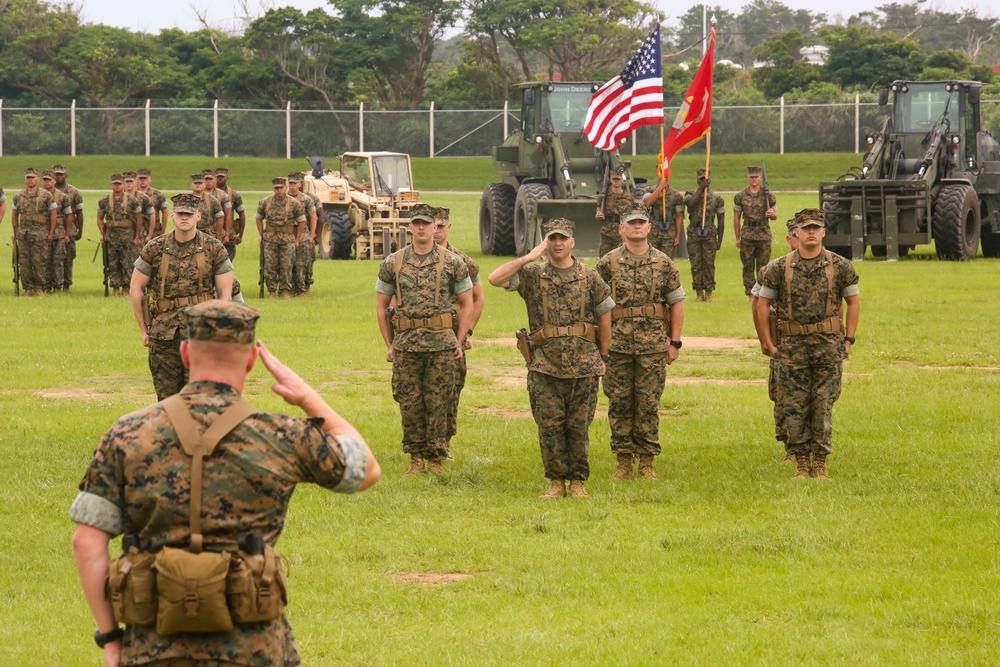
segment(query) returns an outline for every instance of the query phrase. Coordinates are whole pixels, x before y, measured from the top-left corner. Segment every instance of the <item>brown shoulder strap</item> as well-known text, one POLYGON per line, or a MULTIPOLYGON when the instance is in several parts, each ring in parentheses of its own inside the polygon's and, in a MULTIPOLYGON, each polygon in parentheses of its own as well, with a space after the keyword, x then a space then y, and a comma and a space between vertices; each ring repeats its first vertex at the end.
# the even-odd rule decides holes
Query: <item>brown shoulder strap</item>
POLYGON ((162 251, 160 266, 160 292, 159 299, 165 299, 165 285, 167 280, 167 276, 169 268, 170 258, 170 253, 167 252, 167 241, 174 239, 174 232, 171 232, 169 237, 164 243, 162 251))
MULTIPOLYGON (((658 256, 653 256, 651 283, 651 287, 647 302, 653 303, 656 289, 658 274, 663 264, 662 257, 658 256)), ((651 252, 653 249, 651 246, 650 248, 651 252)))
POLYGON ((204 277, 206 273, 206 264, 204 246, 204 239, 199 231, 196 236, 195 243, 197 244, 196 249, 197 287, 197 295, 200 297, 203 293, 203 287, 204 277))
POLYGON ((403 264, 406 247, 398 249, 394 261, 394 271, 396 291, 396 309, 400 308, 401 304, 401 288, 399 275, 403 264))
MULTIPOLYGON (((584 322, 585 318, 588 293, 587 284, 587 279, 586 275, 582 275, 584 283, 581 289, 581 298, 579 320, 580 322, 584 322)), ((581 269, 581 274, 582 273, 582 266, 581 269)))
POLYGON ((540 274, 540 286, 542 294, 543 320, 543 324, 549 324, 549 313, 548 292, 551 282, 551 280, 545 276, 545 270, 547 262, 543 262, 540 274))
POLYGON ((612 298, 617 304, 617 289, 618 271, 621 254, 621 246, 611 250, 610 265, 612 276, 612 282, 611 286, 612 292, 612 298))
POLYGON ((435 247, 439 254, 439 259, 436 266, 436 277, 434 301, 435 310, 437 309, 440 299, 440 287, 442 275, 446 259, 446 251, 441 247, 435 246, 435 247))
POLYGON ((826 307, 826 318, 834 316, 840 301, 839 294, 835 294, 833 260, 831 251, 824 249, 823 254, 825 262, 825 273, 828 285, 828 295, 826 307))
POLYGON ((799 261, 799 255, 797 249, 785 255, 784 279, 786 287, 787 316, 790 320, 794 320, 792 308, 791 286, 793 274, 793 265, 799 261))
POLYGON ((215 419, 207 431, 201 433, 200 426, 191 415, 179 393, 166 399, 161 403, 176 433, 185 453, 193 457, 192 470, 190 508, 190 551, 197 554, 202 551, 203 537, 201 533, 201 506, 203 459, 212 452, 221 440, 248 417, 256 412, 254 406, 242 399, 229 407, 215 419))

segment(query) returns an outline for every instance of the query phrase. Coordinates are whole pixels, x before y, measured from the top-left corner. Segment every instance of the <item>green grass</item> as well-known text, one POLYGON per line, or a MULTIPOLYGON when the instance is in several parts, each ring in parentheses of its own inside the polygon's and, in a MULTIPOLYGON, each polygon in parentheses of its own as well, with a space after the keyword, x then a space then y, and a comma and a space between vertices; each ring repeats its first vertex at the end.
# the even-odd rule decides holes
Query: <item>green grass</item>
MULTIPOLYGON (((449 477, 404 479, 399 420, 373 312, 377 262, 318 262, 311 299, 261 302, 255 296, 257 257, 253 237, 241 247, 235 266, 252 303, 263 309, 259 335, 365 434, 385 470, 381 483, 353 499, 303 486, 294 498, 280 550, 288 558, 292 590, 289 612, 306 665, 929 665, 994 665, 1000 649, 999 471, 994 463, 1000 372, 993 311, 1000 262, 928 262, 932 249, 898 262, 868 261, 857 264, 863 304, 857 344, 845 368, 845 390, 836 410, 830 482, 793 482, 775 441, 766 386, 767 363, 756 348, 730 229, 718 260, 716 303, 686 302, 685 347, 669 373, 662 403, 660 481, 613 484, 604 396, 592 426, 590 499, 543 504, 535 498, 546 488, 519 355, 507 340, 526 318, 519 298, 486 286, 487 309, 476 332, 449 477), (457 572, 472 576, 440 587, 396 582, 397 574, 457 572), (695 337, 743 338, 747 344, 698 350, 695 337)), ((0 665, 98 665, 90 618, 70 555, 67 509, 100 436, 118 416, 154 401, 143 349, 126 300, 104 299, 91 245, 82 242, 73 295, 15 299, 7 278, 0 285, 0 458, 6 462, 0 507, 0 616, 3 620, 0 665)), ((430 203, 453 207, 453 242, 482 261, 484 275, 504 260, 478 254, 477 196, 437 195, 430 203)), ((246 397, 263 410, 285 410, 260 367, 249 379, 246 397)), ((815 195, 778 193, 783 214, 814 203, 815 195)), ((690 265, 680 261, 681 280, 690 287, 690 265)), ((10 249, 0 245, 0 265, 7 266, 10 249)))

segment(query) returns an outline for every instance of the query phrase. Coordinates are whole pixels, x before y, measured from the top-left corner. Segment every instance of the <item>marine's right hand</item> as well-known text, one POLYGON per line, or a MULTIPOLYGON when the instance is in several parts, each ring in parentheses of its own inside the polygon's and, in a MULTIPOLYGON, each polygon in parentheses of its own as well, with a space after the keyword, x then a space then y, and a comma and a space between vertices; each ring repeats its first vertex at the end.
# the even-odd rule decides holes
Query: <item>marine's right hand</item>
POLYGON ((530 261, 533 261, 543 256, 547 249, 547 242, 544 240, 534 248, 528 253, 524 256, 530 261))
POLYGON ((122 644, 120 640, 118 641, 108 643, 104 648, 104 663, 105 667, 120 667, 121 663, 121 652, 122 644))
POLYGON ((259 356, 267 369, 277 382, 270 387, 274 392, 280 396, 288 403, 292 405, 300 406, 308 395, 315 392, 304 380, 288 367, 279 361, 266 347, 262 340, 257 340, 256 345, 259 356))
POLYGON ((143 342, 143 346, 148 348, 150 344, 150 341, 149 337, 148 332, 143 332, 142 336, 143 342))

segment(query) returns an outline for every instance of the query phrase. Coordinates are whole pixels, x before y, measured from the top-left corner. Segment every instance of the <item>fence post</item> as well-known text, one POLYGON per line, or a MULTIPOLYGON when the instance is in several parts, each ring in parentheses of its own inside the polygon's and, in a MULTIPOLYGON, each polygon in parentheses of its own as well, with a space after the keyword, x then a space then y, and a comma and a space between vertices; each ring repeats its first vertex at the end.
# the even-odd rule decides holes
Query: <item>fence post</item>
POLYGON ((292 148, 291 147, 291 103, 289 100, 286 104, 286 159, 290 160, 292 148))
POLYGON ((150 119, 150 112, 151 100, 147 98, 144 111, 145 135, 145 156, 148 157, 151 155, 151 142, 150 119))
POLYGON ((359 110, 359 151, 364 153, 364 103, 360 101, 359 110))
POLYGON ((856 154, 860 152, 859 148, 860 146, 860 117, 859 94, 855 94, 855 138, 854 151, 856 154))
POLYGON ((71 126, 70 130, 71 138, 71 156, 75 158, 77 154, 76 149, 76 100, 74 99, 71 104, 70 113, 70 120, 71 126))
POLYGON ((780 99, 779 124, 779 154, 783 155, 785 152, 784 148, 785 138, 785 132, 784 128, 785 122, 785 99, 783 94, 780 99))
POLYGON ((509 102, 505 100, 503 108, 503 135, 502 140, 505 140, 508 135, 508 124, 509 102))
POLYGON ((2 114, 3 108, 3 101, 4 100, 0 99, 0 157, 3 157, 3 112, 2 114))
POLYGON ((434 122, 434 115, 435 103, 433 100, 430 104, 429 117, 429 157, 434 159, 434 129, 435 131, 434 122))
POLYGON ((636 132, 633 128, 631 135, 631 154, 634 158, 637 154, 636 139, 636 132))
POLYGON ((217 159, 219 156, 219 100, 215 99, 213 107, 213 157, 217 159))

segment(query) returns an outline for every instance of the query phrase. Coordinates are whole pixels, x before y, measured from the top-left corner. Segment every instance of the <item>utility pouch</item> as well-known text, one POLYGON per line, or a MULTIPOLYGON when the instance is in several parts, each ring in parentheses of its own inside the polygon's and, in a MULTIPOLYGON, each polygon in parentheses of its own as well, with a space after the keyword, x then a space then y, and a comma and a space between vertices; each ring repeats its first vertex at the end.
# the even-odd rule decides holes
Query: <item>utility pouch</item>
POLYGON ((156 630, 158 634, 167 635, 184 632, 211 633, 232 631, 233 620, 226 603, 226 584, 232 554, 228 552, 207 552, 195 553, 182 549, 164 547, 155 557, 157 597, 156 630))
POLYGON ((104 595, 111 605, 115 621, 120 624, 133 625, 153 625, 157 619, 156 579, 153 567, 155 555, 147 552, 140 552, 136 547, 132 547, 116 561, 111 562, 104 595))
POLYGON ((389 338, 390 342, 394 340, 394 336, 396 327, 396 322, 397 312, 395 307, 390 306, 386 309, 388 322, 389 338))
POLYGON ((779 341, 778 322, 777 314, 774 309, 770 309, 769 316, 769 329, 772 343, 777 346, 779 341))
POLYGON ((287 580, 280 558, 274 549, 269 545, 264 548, 263 553, 249 553, 242 549, 234 554, 227 581, 227 595, 233 622, 240 623, 273 621, 281 617, 287 602, 287 580))
POLYGON ((529 336, 529 332, 524 328, 522 328, 517 330, 515 334, 517 343, 516 342, 517 348, 521 353, 525 360, 526 366, 530 366, 533 357, 534 347, 529 336))
POLYGON ((150 300, 148 296, 144 294, 142 300, 142 306, 144 325, 148 328, 151 324, 152 319, 151 304, 150 300))
POLYGON ((698 238, 708 238, 710 235, 711 229, 707 227, 695 227, 695 233, 698 238))

